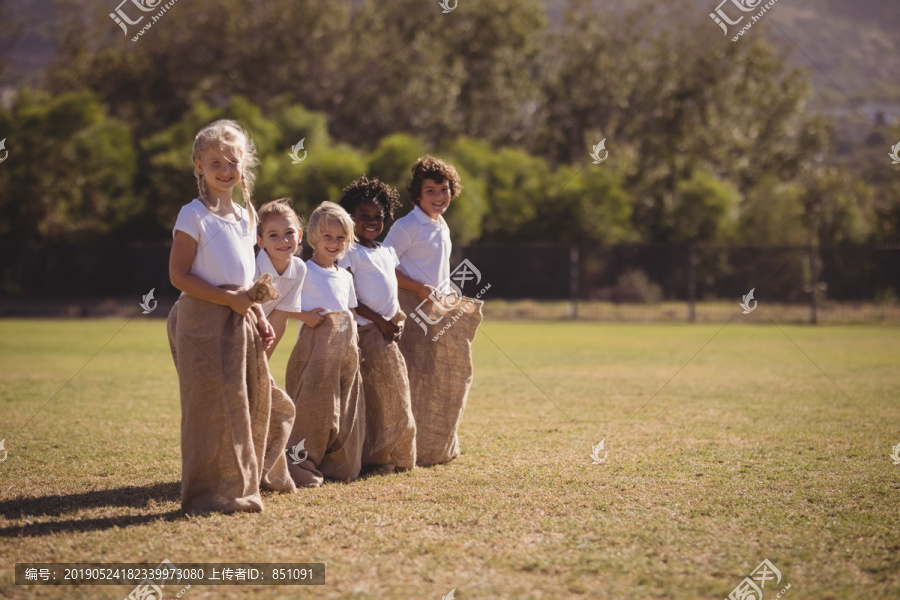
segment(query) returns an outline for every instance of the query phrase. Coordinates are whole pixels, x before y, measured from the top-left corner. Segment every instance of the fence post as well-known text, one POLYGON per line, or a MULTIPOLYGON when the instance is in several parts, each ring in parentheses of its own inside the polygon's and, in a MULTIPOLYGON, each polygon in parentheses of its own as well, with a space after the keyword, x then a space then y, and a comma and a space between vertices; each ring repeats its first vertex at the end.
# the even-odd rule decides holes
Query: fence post
POLYGON ((810 275, 810 293, 809 297, 810 313, 810 324, 817 324, 817 294, 819 273, 818 272, 819 261, 818 248, 814 245, 810 245, 809 251, 810 275))
POLYGON ((579 251, 578 247, 574 245, 570 247, 570 272, 569 276, 570 300, 568 310, 568 318, 573 319, 577 319, 577 308, 579 276, 579 251))
POLYGON ((688 244, 688 321, 692 323, 695 322, 696 283, 696 270, 697 262, 696 251, 694 243, 688 244))

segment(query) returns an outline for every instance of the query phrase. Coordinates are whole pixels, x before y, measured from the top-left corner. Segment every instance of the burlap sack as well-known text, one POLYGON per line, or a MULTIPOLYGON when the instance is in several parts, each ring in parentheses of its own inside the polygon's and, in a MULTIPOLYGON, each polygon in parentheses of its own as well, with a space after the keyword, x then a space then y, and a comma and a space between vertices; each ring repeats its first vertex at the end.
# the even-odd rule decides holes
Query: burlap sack
POLYGON ((283 458, 286 434, 291 428, 293 413, 273 383, 254 313, 242 318, 228 307, 182 295, 169 314, 167 328, 170 346, 179 378, 182 415, 181 437, 182 465, 181 497, 182 509, 187 513, 248 511, 257 512, 263 509, 259 487, 287 492, 296 491, 283 458))
POLYGON ((289 492, 296 492, 296 487, 289 471, 285 450, 290 437, 295 416, 295 410, 293 402, 286 392, 280 389, 270 375, 271 399, 271 413, 260 487, 267 490, 289 492))
POLYGON ((321 485, 324 478, 348 481, 358 478, 361 467, 361 456, 365 427, 365 404, 359 370, 359 357, 355 337, 356 329, 354 320, 348 311, 326 313, 324 320, 316 327, 303 326, 288 362, 286 377, 286 390, 293 400, 296 415, 288 446, 288 451, 302 443, 302 450, 288 457, 288 467, 296 485, 306 487, 321 485))
POLYGON ((408 315, 399 346, 407 365, 412 408, 416 426, 416 463, 423 467, 450 461, 460 455, 457 431, 466 405, 468 393, 473 379, 473 371, 471 345, 482 318, 483 301, 464 297, 455 299, 455 307, 450 311, 440 304, 429 301, 420 307, 421 302, 416 295, 405 290, 399 290, 400 308, 408 315))
MULTIPOLYGON (((366 430, 362 456, 362 466, 376 466, 388 471, 395 469, 412 469, 416 463, 416 453, 415 440, 416 428, 411 408, 409 384, 406 365, 397 343, 386 340, 376 324, 372 323, 359 328, 360 367, 365 399, 365 415, 366 430)), ((402 326, 405 316, 401 311, 392 320, 393 324, 402 326)))

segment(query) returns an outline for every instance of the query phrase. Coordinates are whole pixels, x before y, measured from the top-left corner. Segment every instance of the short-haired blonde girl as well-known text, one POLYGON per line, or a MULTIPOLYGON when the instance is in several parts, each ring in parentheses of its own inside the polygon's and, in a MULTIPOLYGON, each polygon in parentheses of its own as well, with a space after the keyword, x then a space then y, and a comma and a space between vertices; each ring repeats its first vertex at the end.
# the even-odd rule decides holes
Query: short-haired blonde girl
POLYGON ((301 327, 287 366, 286 390, 294 402, 296 416, 288 445, 296 448, 301 443, 308 454, 305 460, 289 464, 290 473, 298 487, 316 487, 326 479, 355 480, 360 473, 365 411, 362 398, 355 310, 357 299, 352 274, 336 265, 337 259, 343 256, 355 239, 352 219, 342 207, 330 202, 324 202, 311 214, 306 236, 314 253, 306 264, 307 272, 301 292, 301 327))

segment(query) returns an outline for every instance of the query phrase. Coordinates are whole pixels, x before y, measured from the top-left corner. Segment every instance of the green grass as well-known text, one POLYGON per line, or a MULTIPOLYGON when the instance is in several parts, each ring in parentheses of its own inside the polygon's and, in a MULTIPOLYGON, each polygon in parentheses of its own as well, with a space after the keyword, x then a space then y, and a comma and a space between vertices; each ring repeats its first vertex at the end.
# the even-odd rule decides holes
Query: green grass
MULTIPOLYGON (((180 402, 163 320, 0 321, 0 439, 5 438, 10 457, 0 465, 0 598, 125 598, 130 586, 28 587, 13 585, 13 563, 29 561, 106 562, 326 562, 325 587, 192 587, 184 598, 440 598, 455 588, 455 598, 723 598, 766 557, 792 586, 784 598, 900 598, 900 470, 887 455, 900 440, 900 339, 897 328, 748 325, 617 325, 581 323, 485 323, 475 343, 476 376, 460 433, 463 456, 448 465, 302 491, 296 495, 267 495, 265 513, 186 518, 178 512, 180 402), (604 438, 609 452, 606 464, 591 465, 590 447, 604 438)), ((286 341, 273 359, 273 371, 281 382, 289 348, 286 341)))

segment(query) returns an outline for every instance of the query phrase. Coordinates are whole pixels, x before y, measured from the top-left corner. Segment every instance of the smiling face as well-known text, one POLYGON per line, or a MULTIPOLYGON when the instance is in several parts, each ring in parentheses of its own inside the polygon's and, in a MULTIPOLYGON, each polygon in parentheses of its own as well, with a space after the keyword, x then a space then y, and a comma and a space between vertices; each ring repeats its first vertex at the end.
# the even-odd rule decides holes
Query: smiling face
POLYGON ((439 183, 429 178, 425 178, 422 183, 421 193, 418 200, 418 204, 423 211, 433 220, 437 220, 442 214, 446 212, 452 198, 450 182, 446 180, 441 183, 439 183))
POLYGON ((383 206, 378 202, 372 199, 368 199, 358 204, 351 216, 354 222, 356 235, 359 239, 360 243, 368 247, 374 247, 376 238, 382 233, 384 227, 385 213, 383 206))
POLYGON ((291 257, 295 255, 302 236, 299 226, 294 220, 281 215, 276 214, 268 217, 262 225, 263 232, 262 236, 258 236, 258 244, 262 250, 266 252, 278 272, 282 274, 290 263, 291 257))
POLYGON ((318 265, 326 268, 333 266, 335 261, 344 254, 349 246, 350 241, 344 229, 339 221, 333 218, 326 218, 320 227, 317 238, 313 246, 314 254, 313 259, 318 265))
POLYGON ((210 148, 204 151, 199 159, 194 160, 197 169, 206 182, 208 193, 211 197, 230 198, 234 187, 240 184, 242 171, 241 154, 240 149, 233 147, 222 147, 218 148, 210 148))

